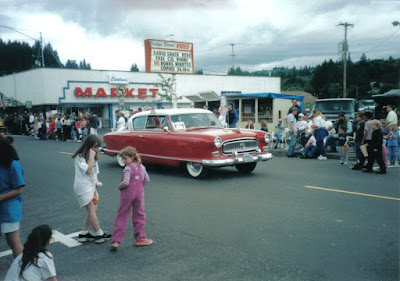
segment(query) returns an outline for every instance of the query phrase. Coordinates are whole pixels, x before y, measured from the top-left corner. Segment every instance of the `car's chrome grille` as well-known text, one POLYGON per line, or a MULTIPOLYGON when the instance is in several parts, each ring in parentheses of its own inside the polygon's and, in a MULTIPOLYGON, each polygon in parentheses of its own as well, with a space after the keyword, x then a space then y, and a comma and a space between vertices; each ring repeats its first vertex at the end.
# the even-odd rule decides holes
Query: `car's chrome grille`
POLYGON ((236 141, 232 141, 224 143, 222 149, 222 153, 227 154, 232 154, 236 152, 241 153, 256 152, 258 147, 258 141, 256 140, 234 140, 236 141))

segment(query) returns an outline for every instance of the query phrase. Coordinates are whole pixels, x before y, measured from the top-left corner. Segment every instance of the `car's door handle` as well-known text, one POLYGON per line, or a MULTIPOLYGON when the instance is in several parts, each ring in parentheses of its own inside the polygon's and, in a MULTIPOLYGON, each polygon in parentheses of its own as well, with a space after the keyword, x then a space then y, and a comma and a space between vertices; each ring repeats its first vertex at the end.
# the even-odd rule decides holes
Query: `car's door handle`
POLYGON ((139 135, 140 138, 143 138, 143 135, 139 135))

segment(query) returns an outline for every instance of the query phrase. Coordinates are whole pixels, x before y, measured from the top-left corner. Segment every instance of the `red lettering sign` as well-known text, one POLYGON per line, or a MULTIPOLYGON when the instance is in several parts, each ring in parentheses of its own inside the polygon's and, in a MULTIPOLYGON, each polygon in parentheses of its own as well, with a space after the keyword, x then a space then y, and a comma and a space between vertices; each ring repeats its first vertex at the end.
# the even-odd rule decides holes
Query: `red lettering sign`
MULTIPOLYGON (((111 96, 109 96, 106 92, 104 88, 98 88, 95 95, 93 96, 93 89, 90 87, 84 89, 84 90, 80 87, 76 87, 74 93, 75 91, 75 95, 78 99, 80 97, 84 98, 88 97, 89 98, 93 97, 97 98, 106 98, 110 97, 113 98, 118 97, 118 95, 117 88, 111 88, 111 96)), ((148 89, 144 88, 140 88, 136 90, 138 91, 137 96, 137 97, 142 99, 150 97, 156 98, 159 89, 153 88, 148 89), (150 94, 149 96, 147 95, 150 94)), ((135 88, 132 88, 128 89, 127 87, 126 92, 126 98, 135 98, 136 96, 134 92, 135 88)))
POLYGON ((177 48, 180 49, 189 49, 189 44, 177 44, 177 48))
POLYGON ((138 89, 138 94, 139 98, 147 98, 147 89, 141 88, 138 89))
POLYGON ((149 89, 150 93, 151 91, 152 93, 153 98, 155 98, 158 91, 158 89, 149 89))
POLYGON ((126 92, 126 98, 131 97, 135 97, 133 93, 134 89, 135 88, 128 89, 127 87, 126 92))
POLYGON ((86 88, 84 92, 82 90, 80 87, 76 87, 75 92, 76 97, 79 97, 81 95, 82 97, 86 97, 88 95, 90 97, 92 97, 92 88, 86 88))
POLYGON ((103 88, 99 88, 97 92, 95 97, 97 98, 99 97, 103 97, 107 98, 107 94, 105 92, 103 88))
POLYGON ((113 98, 117 95, 116 88, 111 88, 111 97, 113 98))

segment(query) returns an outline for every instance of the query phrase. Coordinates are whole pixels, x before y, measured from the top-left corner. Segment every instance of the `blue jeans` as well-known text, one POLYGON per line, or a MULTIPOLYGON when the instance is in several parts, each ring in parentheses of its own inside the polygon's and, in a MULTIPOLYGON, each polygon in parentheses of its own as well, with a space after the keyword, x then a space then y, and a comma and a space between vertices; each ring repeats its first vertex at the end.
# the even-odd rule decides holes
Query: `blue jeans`
POLYGON ((302 151, 302 154, 309 156, 308 157, 312 158, 315 153, 317 149, 317 147, 313 145, 308 146, 310 147, 304 147, 302 151))
POLYGON ((279 144, 282 139, 282 136, 280 132, 274 132, 274 136, 276 137, 276 146, 279 144))
POLYGON ((323 139, 318 141, 317 142, 317 147, 319 151, 320 155, 323 155, 321 156, 326 157, 326 149, 324 145, 323 139))
POLYGON ((229 128, 236 128, 236 123, 231 123, 233 124, 229 124, 229 128))
POLYGON ((290 156, 294 155, 295 146, 296 142, 296 138, 293 132, 289 131, 290 139, 288 153, 289 157, 290 156))
POLYGON ((388 149, 388 161, 398 161, 398 146, 391 146, 387 147, 388 149))
POLYGON ((348 157, 347 155, 343 156, 342 153, 343 146, 337 146, 340 158, 340 162, 347 163, 348 161, 348 157))

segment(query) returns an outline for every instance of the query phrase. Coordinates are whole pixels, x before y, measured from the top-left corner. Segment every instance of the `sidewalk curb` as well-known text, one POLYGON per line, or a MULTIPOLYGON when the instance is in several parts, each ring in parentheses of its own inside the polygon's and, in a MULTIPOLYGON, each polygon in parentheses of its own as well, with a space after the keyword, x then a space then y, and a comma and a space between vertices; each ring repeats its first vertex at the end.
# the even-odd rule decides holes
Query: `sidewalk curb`
MULTIPOLYGON (((268 151, 275 157, 287 157, 287 150, 278 148, 277 149, 271 148, 268 151)), ((332 153, 328 152, 326 153, 328 160, 332 159, 339 160, 340 158, 338 153, 332 153)), ((349 153, 348 158, 349 161, 356 161, 357 159, 355 153, 349 153)), ((295 155, 299 157, 301 156, 301 152, 299 151, 295 151, 295 155)))

